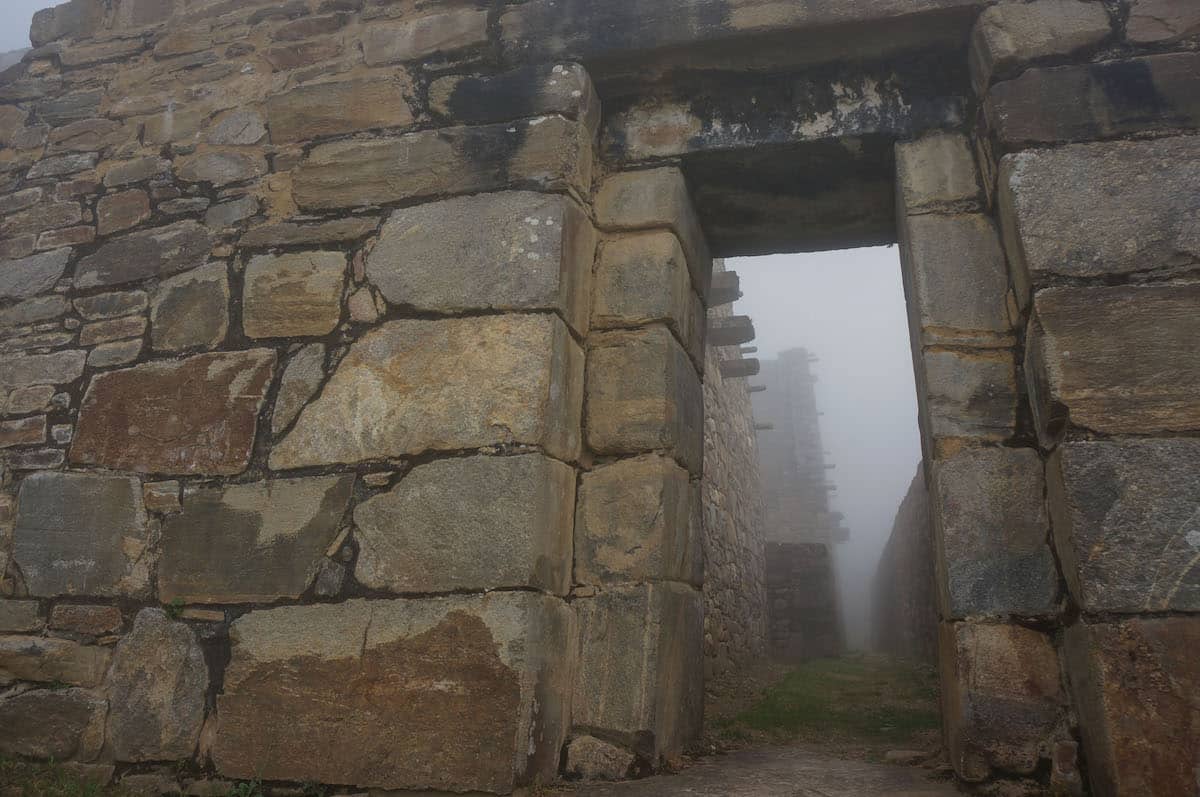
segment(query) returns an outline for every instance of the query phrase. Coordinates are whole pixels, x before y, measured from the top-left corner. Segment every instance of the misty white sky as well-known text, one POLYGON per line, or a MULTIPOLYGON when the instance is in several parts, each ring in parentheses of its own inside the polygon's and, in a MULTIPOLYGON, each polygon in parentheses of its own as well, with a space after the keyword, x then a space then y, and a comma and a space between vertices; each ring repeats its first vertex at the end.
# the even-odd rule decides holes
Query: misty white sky
POLYGON ((821 359, 814 365, 823 441, 837 469, 831 473, 839 491, 833 494, 834 508, 844 512, 851 539, 838 548, 839 574, 849 645, 865 647, 871 579, 897 510, 921 459, 913 372, 897 247, 883 247, 811 254, 729 259, 726 266, 740 274, 743 294, 734 311, 752 316, 757 335, 758 358, 768 359, 789 348, 804 347, 821 359))
POLYGON ((33 14, 38 10, 59 4, 53 0, 0 0, 0 53, 30 47, 28 35, 33 14))

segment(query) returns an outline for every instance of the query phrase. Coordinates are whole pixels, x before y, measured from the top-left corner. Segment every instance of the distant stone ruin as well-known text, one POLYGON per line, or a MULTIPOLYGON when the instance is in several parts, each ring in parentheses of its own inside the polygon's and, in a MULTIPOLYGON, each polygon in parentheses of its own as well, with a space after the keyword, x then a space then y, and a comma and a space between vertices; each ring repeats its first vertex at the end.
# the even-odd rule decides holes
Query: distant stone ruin
POLYGON ((705 674, 737 667, 763 647, 765 623, 744 378, 755 370, 748 358, 705 350, 709 311, 728 287, 713 280, 711 258, 900 242, 934 530, 945 735, 957 776, 1015 791, 1091 789, 1097 795, 1198 793, 1199 694, 1200 254, 1200 6, 1189 0, 524 0, 73 0, 36 15, 30 52, 0 78, 0 755, 51 758, 136 789, 210 793, 239 778, 288 788, 508 794, 565 776, 622 775, 676 757, 700 731, 705 674), (730 412, 704 410, 720 378, 730 412))

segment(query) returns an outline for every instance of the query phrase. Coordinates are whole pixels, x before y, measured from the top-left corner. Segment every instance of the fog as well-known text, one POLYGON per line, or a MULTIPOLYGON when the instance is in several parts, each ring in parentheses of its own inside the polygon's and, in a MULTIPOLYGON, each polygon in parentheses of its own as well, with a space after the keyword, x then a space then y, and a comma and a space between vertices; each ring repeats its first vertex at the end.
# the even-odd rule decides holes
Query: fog
POLYGON ((31 47, 28 36, 33 14, 38 10, 59 4, 46 0, 0 0, 0 53, 31 47))
POLYGON ((884 247, 811 254, 729 259, 726 266, 739 273, 744 296, 735 305, 735 311, 753 317, 760 359, 772 358, 785 349, 802 346, 821 359, 814 366, 822 438, 836 468, 830 476, 839 489, 832 496, 832 508, 844 512, 851 539, 837 547, 838 572, 848 645, 863 649, 868 641, 870 586, 880 552, 887 541, 894 517, 921 458, 912 364, 897 247, 884 247))

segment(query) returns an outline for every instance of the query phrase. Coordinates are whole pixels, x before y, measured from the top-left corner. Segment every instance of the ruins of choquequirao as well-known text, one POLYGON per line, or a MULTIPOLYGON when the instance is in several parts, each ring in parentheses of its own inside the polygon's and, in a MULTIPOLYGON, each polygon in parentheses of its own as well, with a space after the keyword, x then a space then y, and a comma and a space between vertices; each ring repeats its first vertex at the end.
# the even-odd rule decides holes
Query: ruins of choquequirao
POLYGON ((787 425, 811 380, 804 351, 760 364, 739 346, 751 337, 725 257, 899 243, 924 459, 901 518, 928 516, 932 532, 890 577, 899 619, 925 571, 930 614, 918 635, 898 641, 937 659, 949 788, 993 794, 1200 796, 1200 2, 1176 0, 73 0, 35 14, 29 51, 0 77, 0 756, 51 761, 142 793, 214 794, 245 780, 275 794, 542 794, 577 775, 646 775, 677 759, 700 735, 706 690, 770 653, 801 658, 841 648, 837 622, 799 591, 828 577, 827 554, 846 529, 820 496, 773 482, 762 463, 794 454, 807 431, 787 425))

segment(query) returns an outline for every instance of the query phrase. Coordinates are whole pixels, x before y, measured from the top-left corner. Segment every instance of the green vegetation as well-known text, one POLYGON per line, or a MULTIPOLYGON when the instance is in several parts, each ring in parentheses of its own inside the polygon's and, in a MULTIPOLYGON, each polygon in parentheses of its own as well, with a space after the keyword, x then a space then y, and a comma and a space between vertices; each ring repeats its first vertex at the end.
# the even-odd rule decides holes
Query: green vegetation
POLYGON ((164 605, 164 612, 171 620, 178 620, 182 615, 185 605, 182 598, 176 598, 170 603, 164 605))
POLYGON ((759 701, 730 720, 718 721, 717 732, 728 740, 746 741, 763 738, 775 742, 802 742, 820 744, 853 744, 871 748, 921 747, 935 740, 940 724, 937 702, 937 678, 932 668, 875 656, 851 654, 840 658, 812 660, 794 668, 779 682, 765 689, 759 701))

